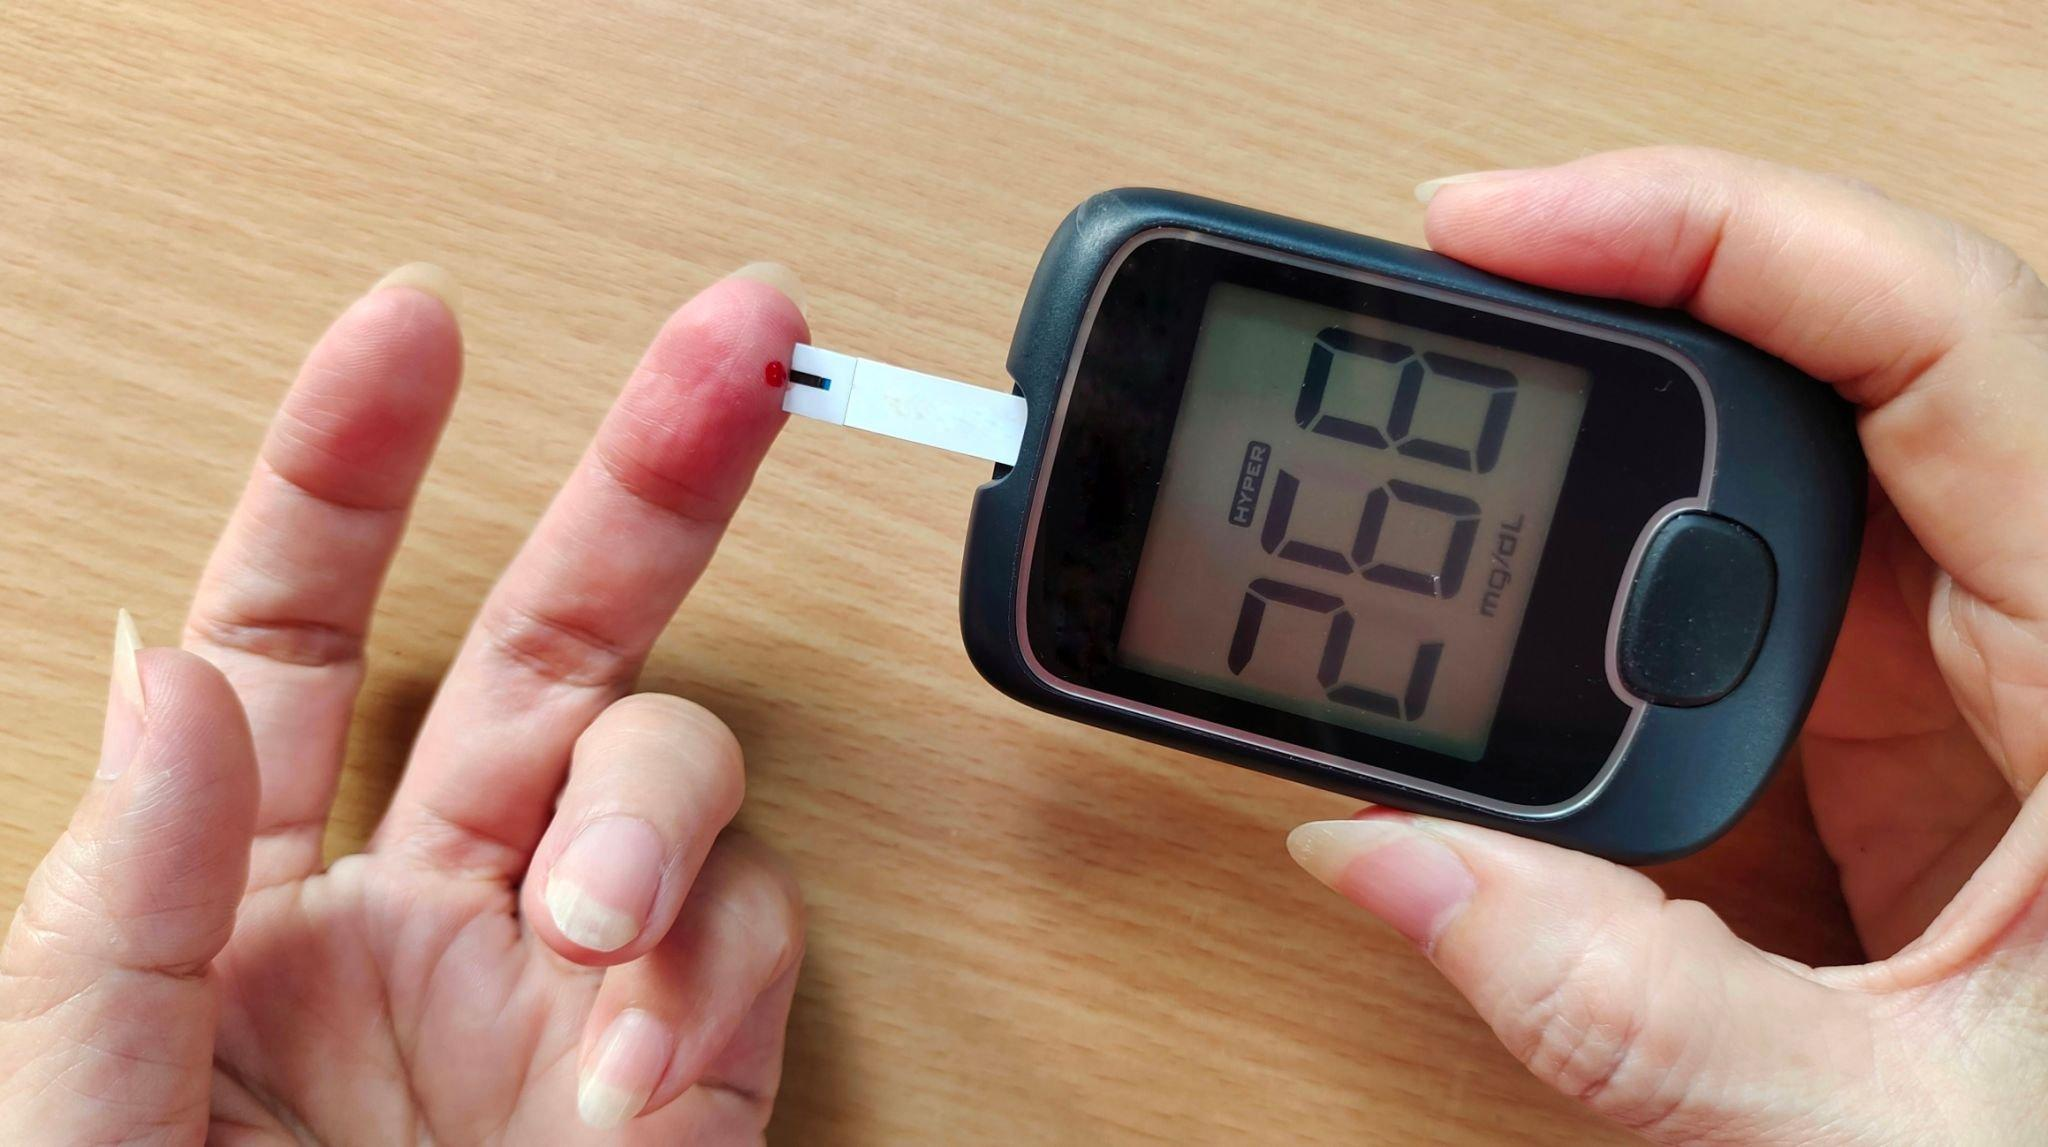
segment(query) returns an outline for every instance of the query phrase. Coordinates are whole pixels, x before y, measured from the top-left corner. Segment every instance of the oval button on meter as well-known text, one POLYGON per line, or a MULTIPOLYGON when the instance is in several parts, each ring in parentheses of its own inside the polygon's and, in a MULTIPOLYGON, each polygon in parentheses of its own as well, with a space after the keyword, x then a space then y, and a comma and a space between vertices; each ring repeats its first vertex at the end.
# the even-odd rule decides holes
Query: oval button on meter
POLYGON ((1653 534, 1635 571, 1617 629, 1616 664, 1622 687, 1653 704, 1691 707, 1712 703, 1729 694, 1745 677, 1766 634, 1776 590, 1776 570, 1768 548, 1754 532, 1724 518, 1703 512, 1686 512, 1663 522, 1653 534))

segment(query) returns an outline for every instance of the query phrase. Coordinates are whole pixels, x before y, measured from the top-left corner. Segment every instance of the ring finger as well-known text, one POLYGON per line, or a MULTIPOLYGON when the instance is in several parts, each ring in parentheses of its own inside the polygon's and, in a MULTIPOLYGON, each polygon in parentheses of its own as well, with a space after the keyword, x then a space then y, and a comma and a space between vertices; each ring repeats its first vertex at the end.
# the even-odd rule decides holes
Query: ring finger
POLYGON ((596 965, 620 964, 644 954, 668 931, 713 844, 740 806, 744 787, 740 749, 732 734, 714 716, 693 703, 657 693, 624 698, 608 707, 575 742, 569 782, 522 886, 522 914, 543 942, 572 962, 596 965))

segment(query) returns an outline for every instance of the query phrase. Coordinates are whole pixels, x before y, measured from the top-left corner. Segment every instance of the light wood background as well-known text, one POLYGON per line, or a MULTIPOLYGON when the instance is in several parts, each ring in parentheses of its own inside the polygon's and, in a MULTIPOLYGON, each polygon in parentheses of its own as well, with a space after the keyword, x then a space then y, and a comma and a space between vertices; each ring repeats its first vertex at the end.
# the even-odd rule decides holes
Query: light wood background
MULTIPOLYGON (((393 264, 441 261, 467 285, 467 387, 377 620, 374 666, 330 843, 346 851, 366 835, 467 616, 580 448, 645 339, 678 300, 743 261, 779 257, 804 273, 821 343, 997 385, 1011 322, 1043 240, 1073 202, 1113 184, 1170 185, 1417 243, 1416 179, 1665 140, 1716 144, 1853 174, 1978 224, 2040 261, 2048 252, 2042 16, 2022 2, 1613 4, 1399 2, 763 3, 32 2, 0 8, 0 896, 10 905, 92 770, 112 612, 123 604, 166 640, 295 359, 331 315, 393 264)), ((1532 1083, 1415 954, 1296 872, 1281 849, 1285 829, 1348 802, 1037 715, 999 698, 968 667, 954 627, 958 545, 978 464, 814 425, 790 427, 721 556, 648 668, 647 684, 696 696, 726 716, 750 750, 749 825, 795 858, 813 908, 813 930, 774 1139, 781 1143, 1603 1143, 1622 1138, 1532 1083)), ((1816 961, 1855 956, 1792 779, 1726 843, 1659 875, 1775 949, 1816 961)))

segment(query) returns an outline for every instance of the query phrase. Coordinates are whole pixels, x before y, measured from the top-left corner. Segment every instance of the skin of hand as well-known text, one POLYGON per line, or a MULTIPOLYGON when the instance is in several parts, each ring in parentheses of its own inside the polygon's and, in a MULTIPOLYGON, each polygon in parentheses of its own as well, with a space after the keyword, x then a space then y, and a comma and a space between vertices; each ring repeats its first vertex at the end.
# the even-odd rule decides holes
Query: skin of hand
POLYGON ((1509 277, 1565 290, 1678 308, 1787 360, 1852 400, 1877 491, 1839 645, 1800 743, 1813 816, 1872 964, 1812 969, 1743 944, 1703 905, 1667 899, 1647 876, 1592 857, 1478 828, 1377 809, 1296 829, 1289 849, 1311 873, 1415 942, 1538 1078, 1656 1141, 1692 1144, 2037 1144, 2048 1140, 2048 789, 2039 784, 2048 763, 2048 289, 2015 253, 1962 226, 1894 202, 1863 185, 1713 151, 1661 148, 1594 156, 1554 168, 1476 173, 1422 185, 1430 243, 1444 254, 1509 277))
POLYGON ((122 614, 99 771, 69 828, 34 873, 0 952, 0 1140, 10 1143, 758 1143, 776 1091, 803 935, 800 900, 788 872, 767 848, 727 828, 744 791, 740 747, 714 716, 682 699, 629 693, 641 662, 706 563, 784 417, 766 372, 807 335, 793 275, 758 263, 710 287, 668 319, 555 501, 483 605, 426 719, 391 807, 368 850, 323 866, 321 844, 359 685, 372 606, 456 391, 463 360, 452 281, 425 264, 400 269, 349 308, 314 347, 271 427, 250 480, 200 583, 179 649, 143 648, 122 614))

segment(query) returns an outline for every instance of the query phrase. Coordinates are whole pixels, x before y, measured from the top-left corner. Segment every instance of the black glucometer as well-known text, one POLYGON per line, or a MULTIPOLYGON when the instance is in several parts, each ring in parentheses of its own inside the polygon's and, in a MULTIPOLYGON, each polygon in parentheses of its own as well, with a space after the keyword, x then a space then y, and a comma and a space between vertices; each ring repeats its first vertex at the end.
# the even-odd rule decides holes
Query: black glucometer
POLYGON ((1471 821, 1629 861, 1665 859, 1712 841, 1751 803, 1800 726, 1830 655, 1857 559, 1866 482, 1850 408, 1828 388, 1769 356, 1676 313, 1534 289, 1416 249, 1180 194, 1127 189, 1090 198, 1054 234, 1027 295, 1008 358, 1016 404, 994 479, 975 494, 961 586, 962 629, 972 662, 996 687, 1036 708, 1375 802, 1471 821))

